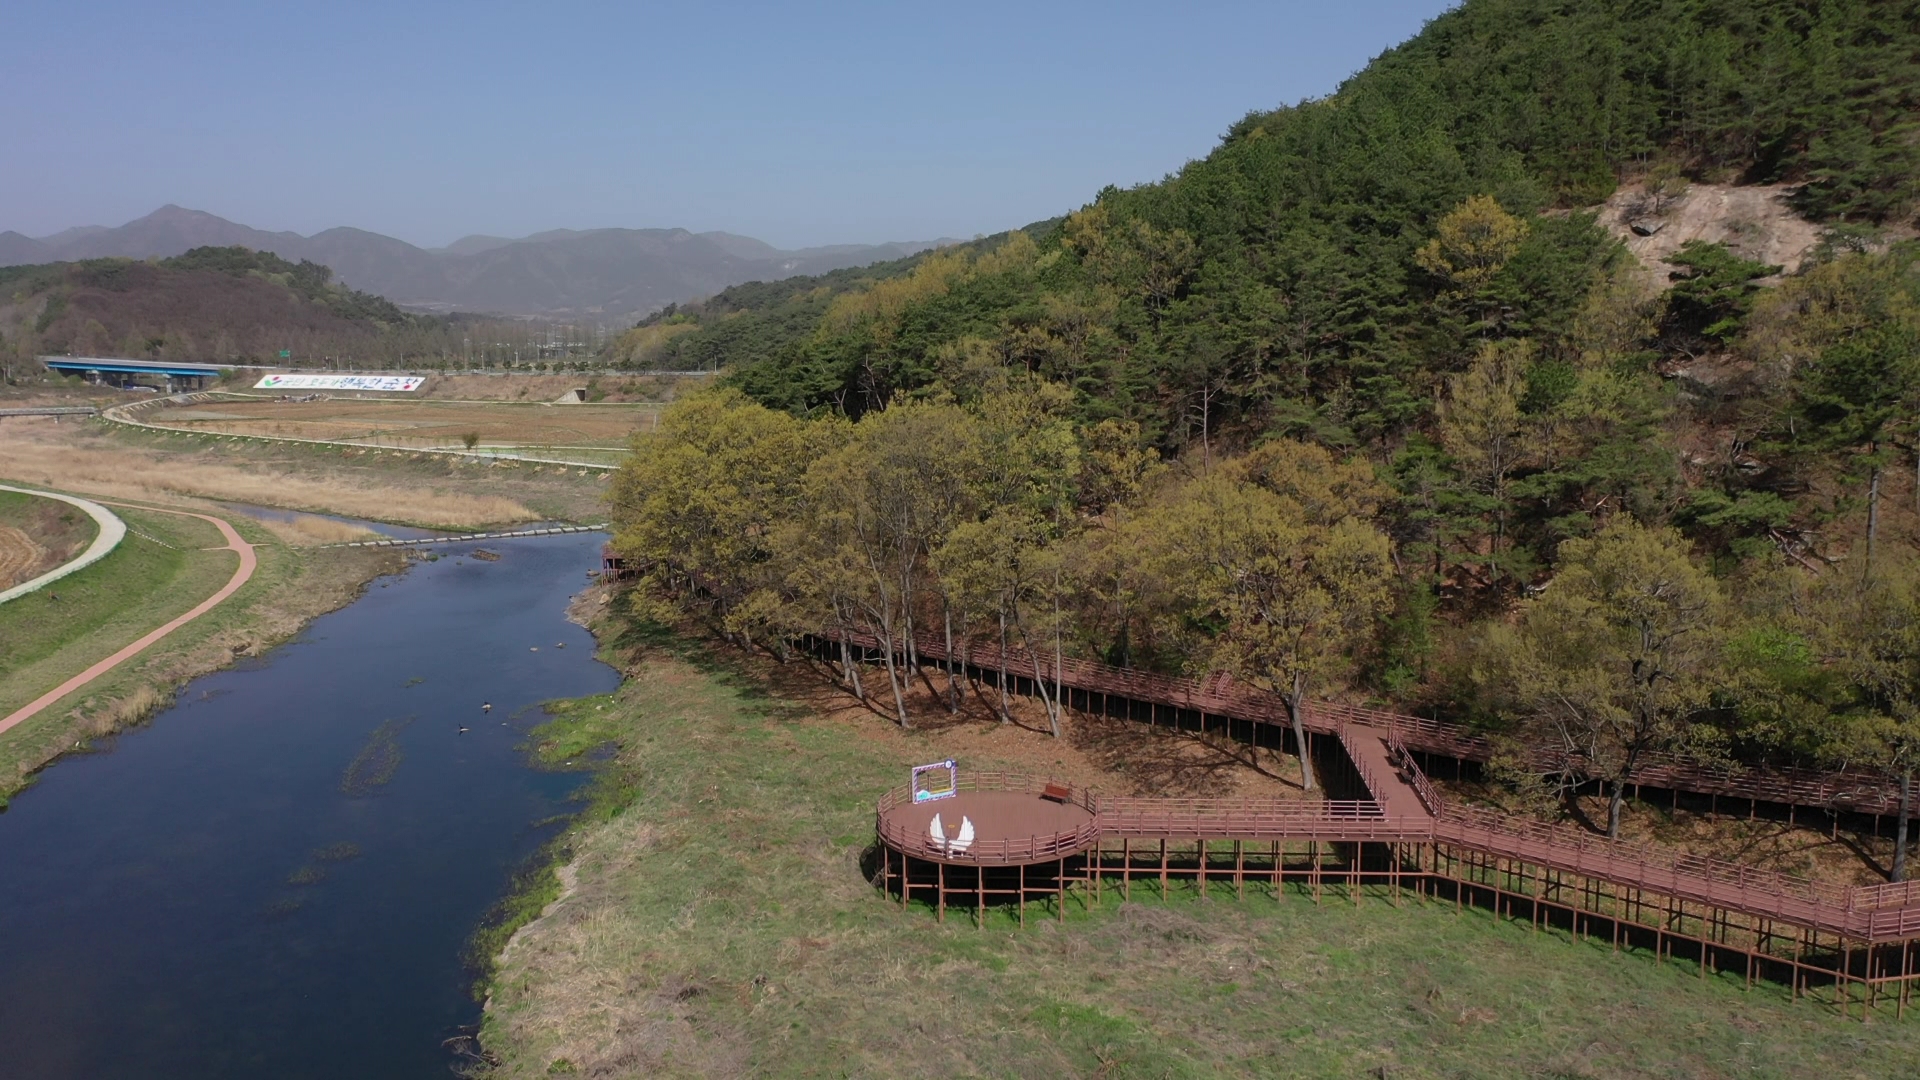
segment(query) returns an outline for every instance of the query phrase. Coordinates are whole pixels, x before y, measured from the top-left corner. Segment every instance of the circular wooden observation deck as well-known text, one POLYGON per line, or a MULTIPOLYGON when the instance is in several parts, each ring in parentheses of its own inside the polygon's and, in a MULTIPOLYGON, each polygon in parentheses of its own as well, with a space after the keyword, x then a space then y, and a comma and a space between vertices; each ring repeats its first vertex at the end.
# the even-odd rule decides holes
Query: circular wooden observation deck
POLYGON ((1019 866, 1054 861, 1089 850, 1101 836, 1096 809, 1091 793, 1061 783, 1012 774, 984 772, 965 775, 952 796, 915 803, 909 786, 889 791, 877 805, 877 828, 880 841, 897 853, 925 861, 968 866, 1019 866), (929 829, 936 813, 940 816, 946 841, 935 840, 929 829), (971 821, 975 833, 969 843, 957 842, 963 821, 971 821))

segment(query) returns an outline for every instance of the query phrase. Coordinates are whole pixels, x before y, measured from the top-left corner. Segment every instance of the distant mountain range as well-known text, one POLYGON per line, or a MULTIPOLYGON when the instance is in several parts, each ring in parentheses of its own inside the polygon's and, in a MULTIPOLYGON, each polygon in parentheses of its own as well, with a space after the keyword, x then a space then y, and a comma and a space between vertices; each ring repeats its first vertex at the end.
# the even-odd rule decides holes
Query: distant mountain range
POLYGON ((0 267, 120 256, 138 259, 171 257, 201 246, 241 246, 329 266, 341 282, 417 310, 488 312, 611 321, 642 315, 671 303, 690 301, 747 281, 780 279, 891 260, 956 241, 941 240, 781 250, 753 238, 718 232, 693 233, 683 229, 554 230, 519 238, 471 235, 439 249, 424 249, 388 236, 349 227, 333 228, 311 236, 258 230, 203 212, 170 205, 120 227, 85 226, 38 238, 11 231, 0 232, 0 267))

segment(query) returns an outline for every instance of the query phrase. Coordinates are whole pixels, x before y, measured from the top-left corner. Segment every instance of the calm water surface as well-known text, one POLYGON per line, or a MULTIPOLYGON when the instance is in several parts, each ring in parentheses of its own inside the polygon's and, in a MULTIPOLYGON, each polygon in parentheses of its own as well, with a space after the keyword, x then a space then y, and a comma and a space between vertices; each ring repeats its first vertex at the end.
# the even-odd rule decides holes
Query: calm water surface
POLYGON ((375 585, 354 605, 315 621, 302 637, 258 661, 190 683, 174 707, 102 752, 56 763, 0 817, 0 1078, 446 1077, 449 1060, 440 1042, 478 1017, 461 949, 520 863, 557 829, 583 778, 533 770, 519 747, 543 700, 612 691, 618 675, 592 658, 592 637, 564 619, 564 608, 597 561, 598 534, 494 542, 499 562, 473 561, 464 549, 375 585), (353 844, 358 857, 328 862, 315 851, 353 844))

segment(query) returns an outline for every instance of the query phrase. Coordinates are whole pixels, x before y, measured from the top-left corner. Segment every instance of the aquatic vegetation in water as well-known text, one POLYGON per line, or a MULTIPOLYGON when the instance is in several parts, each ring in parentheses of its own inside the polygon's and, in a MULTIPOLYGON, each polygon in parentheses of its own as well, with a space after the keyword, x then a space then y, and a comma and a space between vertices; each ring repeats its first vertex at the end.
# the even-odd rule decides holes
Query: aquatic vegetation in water
POLYGON ((325 879, 326 872, 318 866, 309 865, 301 867, 292 873, 287 879, 288 884, 296 886, 307 886, 316 884, 325 879))
POLYGON ((349 841, 339 841, 314 849, 310 854, 312 861, 324 863, 340 862, 359 857, 363 852, 358 845, 349 841))
POLYGON ((270 917, 284 917, 292 915, 304 905, 304 899, 297 896, 285 896, 276 898, 266 905, 263 913, 270 917))
POLYGON ((402 752, 398 738, 400 732, 415 719, 411 716, 387 721, 374 730, 367 742, 347 767, 341 781, 341 790, 350 796, 358 797, 370 794, 390 781, 402 757, 402 752))

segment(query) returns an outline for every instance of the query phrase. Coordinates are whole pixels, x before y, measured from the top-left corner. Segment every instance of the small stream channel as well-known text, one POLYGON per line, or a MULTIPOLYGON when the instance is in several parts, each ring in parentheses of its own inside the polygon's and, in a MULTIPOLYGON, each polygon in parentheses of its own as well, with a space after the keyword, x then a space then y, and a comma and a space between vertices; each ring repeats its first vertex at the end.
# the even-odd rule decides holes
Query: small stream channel
POLYGON ((0 815, 0 1075, 12 1080, 51 1078, 445 1078, 450 1060, 441 1042, 478 1018, 462 947, 521 863, 564 824, 585 776, 534 769, 521 748, 544 700, 612 691, 619 676, 593 658, 594 640, 563 613, 597 561, 598 534, 491 542, 499 561, 473 560, 469 543, 376 584, 355 604, 317 620, 297 639, 260 659, 189 683, 175 706, 95 753, 59 761, 0 815))

